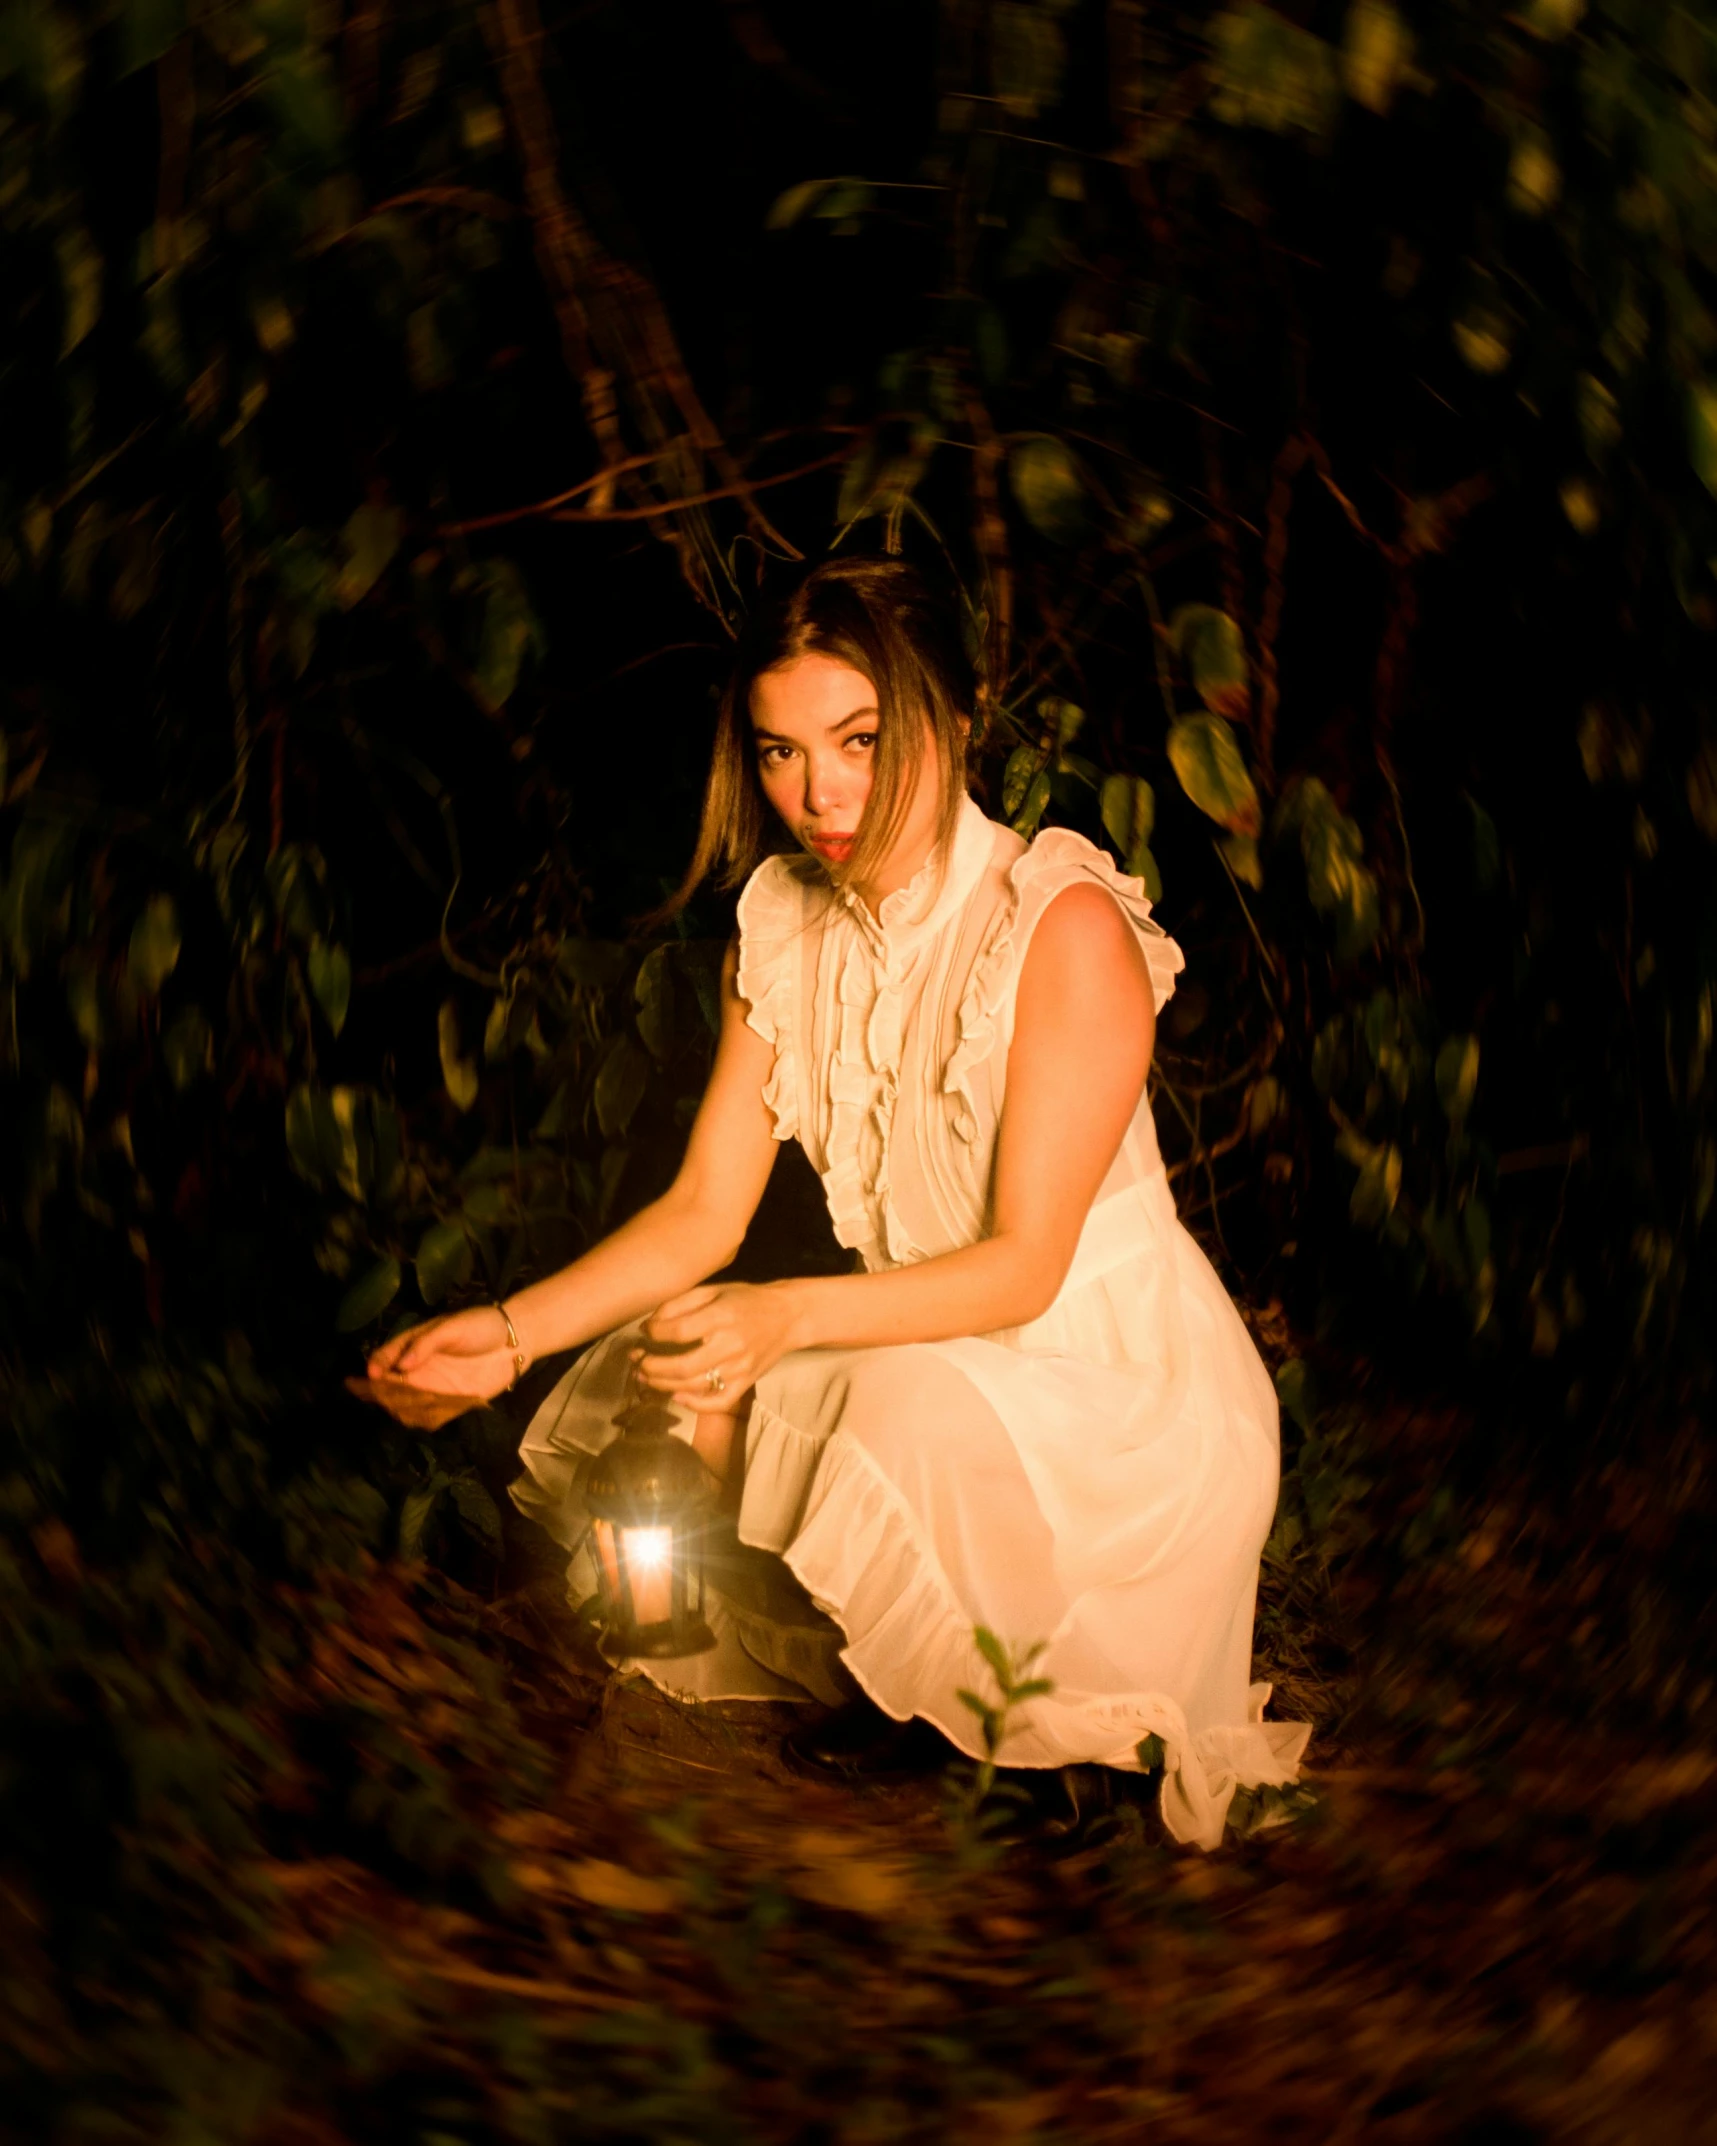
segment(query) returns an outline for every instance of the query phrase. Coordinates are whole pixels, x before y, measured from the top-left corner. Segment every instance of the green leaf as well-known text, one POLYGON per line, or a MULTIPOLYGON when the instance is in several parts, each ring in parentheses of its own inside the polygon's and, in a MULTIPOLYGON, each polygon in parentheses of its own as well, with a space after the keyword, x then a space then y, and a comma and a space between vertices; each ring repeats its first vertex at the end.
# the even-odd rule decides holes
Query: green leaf
POLYGON ((1166 1751, 1163 1741, 1157 1734, 1153 1733, 1143 1738, 1136 1747, 1136 1754, 1141 1771, 1148 1773, 1161 1770, 1165 1763, 1166 1751))
POLYGON ((403 524, 401 515, 395 508, 368 502, 355 510, 345 525, 341 541, 342 563, 333 588, 333 600, 344 609, 351 609, 363 599, 375 585, 398 549, 403 524))
POLYGON ((398 1258, 388 1255, 373 1265, 345 1292, 336 1314, 335 1325, 338 1332, 345 1334, 358 1331, 380 1316, 397 1295, 402 1281, 402 1270, 398 1258))
POLYGON ((545 639, 519 571, 508 561, 491 562, 485 573, 486 591, 479 648, 474 674, 481 696, 491 711, 499 711, 510 700, 517 687, 527 655, 541 655, 545 639))
POLYGON ((318 936, 310 946, 307 957, 307 967, 312 991, 335 1037, 340 1034, 346 1021, 350 998, 352 977, 350 958, 344 947, 329 944, 318 936))
POLYGON ((1320 136, 1328 131, 1339 112, 1342 90, 1335 53, 1320 39, 1296 26, 1258 0, 1245 0, 1216 17, 1209 28, 1213 51, 1211 112, 1222 125, 1253 126, 1280 134, 1298 131, 1320 136))
POLYGON ((1688 435, 1690 457, 1697 476, 1711 493, 1717 496, 1717 385, 1707 380, 1693 382, 1688 395, 1688 435))
POLYGON ((501 1516, 493 1498, 474 1472, 464 1471, 454 1477, 449 1486, 449 1494, 455 1510, 468 1532, 494 1557, 501 1557, 504 1544, 501 1516))
POLYGON ((435 1305, 469 1280, 473 1265, 472 1241, 460 1221, 442 1221, 431 1226, 419 1242, 415 1263, 419 1290, 426 1304, 435 1305))
POLYGON ((1123 858, 1129 858, 1140 843, 1147 843, 1154 828, 1155 800, 1151 785, 1139 777, 1112 773, 1103 782, 1100 793, 1100 813, 1103 826, 1123 858))
POLYGON ((973 332, 973 347, 981 380, 988 389, 1004 388, 1011 372, 1011 359, 1008 334, 1003 316, 993 304, 979 306, 973 332))
POLYGON ((1161 873, 1149 844, 1142 842, 1137 844, 1126 859, 1124 868, 1127 875, 1143 882, 1146 898, 1154 904, 1161 902, 1163 891, 1161 873))
POLYGON ((956 1698, 975 1715, 986 1721, 993 1711, 989 1702, 967 1688, 961 1687, 956 1690, 956 1698))
POLYGON ((66 1002, 78 1033, 90 1051, 98 1051, 107 1039, 107 1026, 99 965, 93 958, 73 955, 66 964, 66 1002))
POLYGON ((301 1083, 289 1093, 285 1110, 285 1136, 290 1160, 300 1176, 320 1187, 331 1172, 328 1158, 338 1153, 339 1135, 328 1094, 308 1083, 301 1083))
POLYGON ((480 1090, 480 1078, 475 1060, 461 1056, 461 1043, 456 1002, 448 998, 440 1007, 438 1017, 438 1039, 440 1062, 446 1091, 460 1113, 468 1112, 476 1103, 480 1090))
POLYGON ((1342 75, 1348 93, 1359 105, 1381 116, 1387 113, 1403 75, 1412 60, 1412 38, 1392 0, 1353 0, 1347 17, 1342 56, 1342 75))
POLYGON ((1379 1230, 1393 1211, 1401 1188, 1403 1161, 1400 1149, 1392 1143, 1369 1150, 1362 1165, 1350 1199, 1350 1217, 1356 1225, 1379 1230))
POLYGON ((1263 882, 1262 866, 1257 840, 1251 836, 1228 834, 1220 838, 1220 848, 1237 878, 1254 889, 1261 889, 1263 882))
POLYGON ((1245 715, 1250 703, 1249 665, 1240 628, 1230 615, 1210 605, 1190 604, 1178 608, 1168 625, 1171 643, 1206 708, 1214 714, 1234 719, 1245 715))
POLYGON ((1011 753, 1004 769, 1002 781, 1002 800, 1004 812, 1010 819, 1021 808, 1035 776, 1043 770, 1047 757, 1046 749, 1038 746, 1021 745, 1011 753))
POLYGON ((639 1033, 653 1057, 660 1061, 665 1060, 672 1050, 674 1038, 674 1003, 673 980, 668 965, 669 949, 663 945, 652 950, 641 964, 634 988, 639 1033))
POLYGON ((373 1195, 377 1201, 388 1202, 396 1196, 403 1180, 404 1170, 399 1119, 393 1108, 382 1099, 373 1095, 370 1099, 370 1115, 374 1138, 373 1195))
POLYGON ((1055 751, 1065 756, 1086 721, 1086 711, 1079 705, 1058 697, 1048 697, 1039 703, 1039 714, 1046 726, 1053 723, 1055 734, 1055 751))
POLYGON ((509 1033, 514 1002, 513 997, 503 994, 493 1000, 486 1019, 483 1042, 483 1058, 488 1065, 501 1064, 508 1054, 509 1033))
POLYGON ((846 175, 800 182, 777 197, 766 217, 765 228, 773 230, 786 229, 811 214, 845 215, 851 213, 850 201, 856 196, 871 192, 860 175, 846 175), (828 197, 835 195, 837 202, 844 193, 849 205, 823 208, 828 197))
POLYGON ((320 852, 310 845, 285 844, 266 861, 265 874, 277 915, 290 939, 307 946, 325 934, 330 920, 330 905, 326 886, 327 869, 320 852))
POLYGON ((1462 792, 1469 814, 1474 882, 1478 893, 1487 894, 1494 890, 1501 876, 1501 847, 1497 829, 1493 819, 1472 797, 1462 792))
POLYGON ((182 1093, 209 1069, 212 1058, 212 1029, 200 1007, 190 1005, 183 1008, 166 1027, 161 1038, 162 1055, 173 1087, 182 1093))
POLYGON ((181 952, 181 935, 176 909, 171 896, 159 894, 150 897, 132 930, 128 952, 128 972, 133 985, 143 996, 156 996, 176 966, 181 952))
POLYGON ((425 303, 413 309, 406 322, 405 355, 408 376, 413 387, 426 396, 450 386, 454 376, 454 368, 439 329, 434 303, 425 303))
POLYGON ((447 1486, 448 1478, 437 1469, 425 1485, 407 1495, 402 1504, 399 1532, 399 1556, 408 1561, 415 1561, 422 1557, 424 1534, 435 1508, 447 1486))
POLYGON ((1306 865, 1308 895, 1314 908, 1337 919, 1337 951, 1349 959, 1375 942, 1380 926, 1380 906, 1376 879, 1360 861, 1364 845, 1357 823, 1340 811, 1324 784, 1312 777, 1297 785, 1284 813, 1284 825, 1298 819, 1302 854, 1306 865))
POLYGON ((982 1626, 976 1626, 973 1633, 974 1643, 985 1661, 992 1670, 1005 1693, 1013 1677, 1013 1667, 1006 1649, 993 1632, 982 1626))
POLYGON ((1695 826, 1707 842, 1717 843, 1717 744, 1708 738, 1700 744, 1686 773, 1685 789, 1689 810, 1695 826))
POLYGON ((1010 1687, 1008 1695, 1010 1705, 1022 1704, 1031 1699, 1051 1693, 1055 1688, 1054 1680, 1047 1678, 1032 1678, 1010 1687))
POLYGON ((121 75, 127 75, 152 65, 173 45, 186 28, 183 0, 127 0, 121 12, 121 75))
POLYGON ((628 953, 623 943, 585 938, 569 938, 562 942, 557 952, 557 965, 573 984, 582 988, 593 990, 607 989, 619 981, 625 970, 628 953))
POLYGON ((609 1138, 625 1132, 645 1092, 648 1080, 649 1060, 629 1036, 621 1035, 615 1042, 598 1071, 594 1094, 598 1124, 604 1136, 609 1138))
POLYGON ((991 71, 994 94, 1006 110, 1018 118, 1030 119, 1059 100, 1066 61, 1065 37, 1054 19, 1055 9, 1025 0, 997 0, 990 17, 991 71))
POLYGON ((287 154, 324 169, 333 164, 340 154, 343 129, 340 91, 335 75, 319 53, 307 47, 287 57, 276 58, 262 78, 263 94, 280 128, 287 154))
POLYGON ((334 1135, 331 1147, 325 1143, 323 1151, 324 1166, 331 1171, 339 1187, 354 1199, 367 1199, 373 1179, 375 1156, 372 1100, 364 1090, 337 1084, 327 1095, 334 1135))
POLYGON ((1315 1390, 1309 1367, 1300 1358, 1290 1358, 1277 1368, 1274 1383, 1281 1408, 1308 1438, 1315 1434, 1315 1390))
POLYGON ((1258 796, 1230 725, 1217 715, 1206 713, 1179 717, 1170 729, 1167 742, 1170 760, 1186 794, 1198 808, 1230 832, 1256 838, 1263 823, 1258 796))
POLYGON ((1439 1049, 1435 1064, 1435 1081, 1439 1100, 1447 1117, 1457 1125, 1465 1119, 1475 1094, 1479 1068, 1480 1049, 1477 1037, 1469 1034, 1456 1034, 1448 1037, 1439 1049))
POLYGON ((1084 534, 1086 523, 1085 488, 1075 459, 1064 443, 1048 435, 1036 435, 1017 444, 1009 453, 1009 481, 1023 513, 1038 532, 1058 544, 1073 544, 1084 534))
POLYGON ((56 243, 62 290, 62 319, 61 358, 69 356, 94 329, 101 312, 103 273, 102 261, 81 224, 62 228, 56 243))
POLYGON ((878 461, 873 447, 866 443, 844 467, 836 508, 836 523, 842 528, 862 518, 869 508, 878 488, 878 461))
POLYGON ((1019 809, 1012 817, 1011 824, 1015 831, 1029 838, 1036 829, 1051 800, 1052 792, 1052 779, 1048 771, 1041 771, 1031 780, 1019 809))

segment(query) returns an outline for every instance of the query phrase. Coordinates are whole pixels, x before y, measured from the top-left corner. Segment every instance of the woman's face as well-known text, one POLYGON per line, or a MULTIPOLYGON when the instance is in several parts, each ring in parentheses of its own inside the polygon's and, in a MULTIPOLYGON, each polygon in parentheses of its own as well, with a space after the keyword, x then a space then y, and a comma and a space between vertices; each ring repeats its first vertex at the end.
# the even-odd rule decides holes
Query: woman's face
MULTIPOLYGON (((766 797, 796 839, 824 863, 838 868, 850 858, 871 788, 879 716, 874 688, 861 673, 830 657, 810 653, 790 665, 762 673, 751 687, 751 709, 761 784, 766 797)), ((903 884, 928 856, 935 840, 939 806, 934 783, 915 779, 899 835, 877 878, 881 892, 893 891, 884 881, 903 884)), ((932 735, 925 719, 921 747, 928 748, 932 735)), ((921 749, 917 767, 921 774, 929 756, 921 749)))

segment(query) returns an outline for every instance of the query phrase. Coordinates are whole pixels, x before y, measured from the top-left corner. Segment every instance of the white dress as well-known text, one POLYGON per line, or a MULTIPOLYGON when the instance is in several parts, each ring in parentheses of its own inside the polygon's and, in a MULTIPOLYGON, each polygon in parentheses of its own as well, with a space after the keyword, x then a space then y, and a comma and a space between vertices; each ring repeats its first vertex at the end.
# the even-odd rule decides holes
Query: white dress
MULTIPOLYGON (((1031 1324, 940 1343, 795 1352, 758 1382, 748 1428, 736 1554, 712 1573, 717 1649, 679 1662, 638 1664, 666 1688, 692 1698, 831 1695, 825 1633, 856 1682, 896 1719, 922 1715, 973 1757, 982 1744, 960 1688, 994 1695, 973 1631, 986 1626, 1017 1652, 1044 1643, 1032 1672, 1054 1685, 1009 1716, 1001 1763, 1032 1768, 1086 1761, 1136 1769, 1142 1739, 1162 1740, 1164 1820, 1177 1839, 1214 1847, 1235 1787, 1293 1782, 1310 1728, 1262 1719, 1270 1687, 1249 1680, 1256 1578, 1279 1484, 1278 1414, 1272 1383, 1219 1279, 1178 1218, 1143 1098, 1053 1305, 1031 1324), (773 1559, 778 1554, 817 1607, 811 1611, 773 1559)), ((1034 928, 1054 896, 1077 883, 1105 887, 1136 927, 1160 1010, 1184 961, 1141 890, 1087 840, 1059 828, 1026 843, 966 801, 947 857, 882 902, 880 920, 799 858, 773 857, 741 894, 739 984, 751 1025, 776 1051, 765 1095, 778 1141, 797 1137, 822 1179, 836 1236, 872 1272, 945 1254, 985 1235, 1018 980, 1034 928)), ((579 1485, 625 1399, 631 1326, 586 1350, 530 1424, 514 1499, 574 1551, 568 1586, 575 1600, 595 1592, 579 1485)))

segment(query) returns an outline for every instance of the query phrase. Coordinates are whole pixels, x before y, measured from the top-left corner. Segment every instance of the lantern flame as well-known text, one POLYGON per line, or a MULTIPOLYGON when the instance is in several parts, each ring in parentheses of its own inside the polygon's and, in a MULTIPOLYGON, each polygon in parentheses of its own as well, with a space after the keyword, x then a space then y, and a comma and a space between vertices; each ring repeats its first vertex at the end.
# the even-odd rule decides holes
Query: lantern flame
POLYGON ((626 1531, 626 1552, 629 1565, 640 1571, 659 1571, 669 1566, 672 1558, 672 1528, 662 1528, 630 1529, 626 1531))

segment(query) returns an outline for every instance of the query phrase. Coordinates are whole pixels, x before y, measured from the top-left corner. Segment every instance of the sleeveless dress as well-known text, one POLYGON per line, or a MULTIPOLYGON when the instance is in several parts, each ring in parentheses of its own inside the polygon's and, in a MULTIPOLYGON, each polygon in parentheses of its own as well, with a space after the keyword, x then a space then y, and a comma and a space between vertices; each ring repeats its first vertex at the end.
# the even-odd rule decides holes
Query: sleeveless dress
MULTIPOLYGON (((635 1665, 684 1698, 840 1696, 830 1656, 892 1717, 924 1716, 968 1755, 981 1755, 978 1725, 958 1692, 995 1693, 973 1632, 985 1626, 1017 1654, 1042 1644, 1031 1671, 1054 1686, 1009 1714, 999 1762, 1031 1768, 1089 1761, 1136 1770, 1143 1739, 1161 1739, 1165 1825, 1181 1841, 1216 1846, 1234 1789, 1293 1782, 1310 1727, 1263 1720, 1269 1687, 1249 1680, 1257 1572, 1279 1485, 1278 1412, 1272 1383, 1225 1289, 1176 1215, 1147 1099, 1142 1099, 1052 1307, 1030 1324, 947 1342, 794 1352, 757 1383, 749 1419, 736 1543, 710 1563, 716 1650, 681 1661, 635 1665)), ((1184 962, 1134 880, 1078 834, 1053 828, 1028 845, 966 800, 947 854, 882 903, 880 919, 796 856, 767 860, 741 894, 738 984, 752 1027, 776 1053, 765 1093, 778 1141, 798 1138, 822 1179, 836 1237, 870 1271, 924 1261, 984 1237, 1019 975, 1035 926, 1056 894, 1081 883, 1106 888, 1136 928, 1160 1011, 1184 962)), ((625 1401, 635 1322, 583 1353, 526 1431, 514 1500, 573 1552, 568 1591, 575 1602, 596 1592, 580 1483, 625 1401)))

